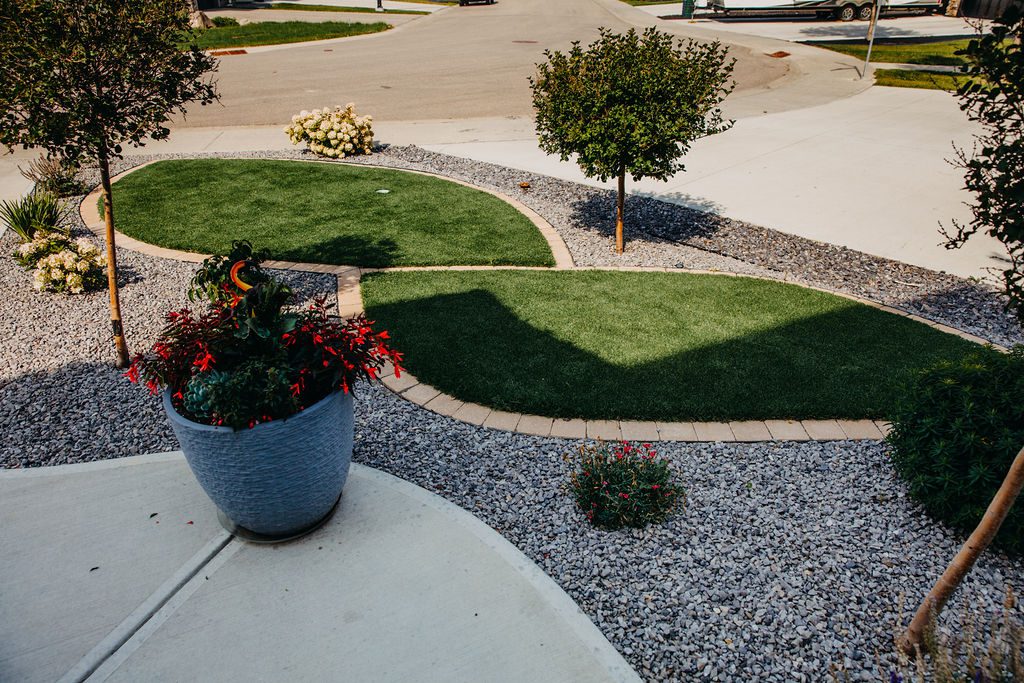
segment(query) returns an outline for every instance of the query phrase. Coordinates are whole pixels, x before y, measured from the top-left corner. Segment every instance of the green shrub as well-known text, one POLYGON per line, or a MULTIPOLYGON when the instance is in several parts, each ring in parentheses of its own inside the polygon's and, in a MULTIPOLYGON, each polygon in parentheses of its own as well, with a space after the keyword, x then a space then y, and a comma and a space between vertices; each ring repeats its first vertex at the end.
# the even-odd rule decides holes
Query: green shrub
POLYGON ((577 459, 578 468, 571 476, 571 485, 577 504, 595 526, 610 529, 625 527, 641 527, 649 523, 663 521, 678 502, 685 500, 685 490, 671 482, 671 474, 666 461, 657 458, 650 444, 637 445, 623 442, 612 445, 601 443, 595 446, 581 446, 577 459))
POLYGON ((219 16, 212 18, 213 25, 218 28, 231 27, 237 27, 241 24, 234 18, 222 16, 219 16))
POLYGON ((77 176, 79 165, 68 161, 59 156, 49 157, 43 155, 29 164, 28 169, 20 169, 22 176, 34 183, 36 191, 48 192, 59 197, 66 197, 83 193, 84 187, 82 183, 78 181, 77 176))
MULTIPOLYGON (((944 362, 919 374, 897 404, 889 437, 895 469, 908 484, 910 493, 932 516, 964 532, 971 532, 980 520, 1007 473, 1014 457, 1024 443, 1024 346, 1018 346, 1009 354, 976 354, 956 362, 944 362)), ((1024 552, 1024 505, 1019 503, 1011 510, 995 540, 996 544, 1015 555, 1024 552)))
POLYGON ((79 294, 102 288, 106 283, 106 258, 94 244, 85 238, 73 239, 69 236, 58 232, 39 231, 33 239, 20 245, 13 256, 23 268, 34 270, 34 283, 38 290, 62 293, 79 294))
POLYGON ((234 289, 231 278, 231 269, 238 261, 244 261, 247 265, 239 271, 238 275, 244 283, 254 286, 268 282, 270 278, 260 266, 269 256, 267 249, 255 250, 247 240, 237 240, 232 242, 232 248, 228 254, 211 256, 204 261, 190 283, 187 295, 190 301, 206 300, 217 303, 224 303, 233 299, 232 293, 234 289))
POLYGON ((59 229, 63 213, 63 208, 56 196, 46 192, 34 192, 18 200, 0 202, 0 219, 25 242, 29 242, 35 237, 37 232, 65 232, 59 229))

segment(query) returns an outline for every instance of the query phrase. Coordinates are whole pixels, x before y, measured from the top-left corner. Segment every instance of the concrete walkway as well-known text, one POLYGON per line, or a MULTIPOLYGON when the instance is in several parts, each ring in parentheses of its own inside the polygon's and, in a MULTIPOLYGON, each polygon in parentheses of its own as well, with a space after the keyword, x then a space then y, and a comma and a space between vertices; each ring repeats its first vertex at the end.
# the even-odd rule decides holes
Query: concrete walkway
POLYGON ((366 467, 354 464, 337 513, 324 527, 301 540, 277 546, 253 546, 232 537, 217 525, 214 509, 178 453, 37 469, 0 471, 0 576, 0 681, 247 681, 296 680, 394 681, 636 681, 638 677, 578 607, 550 578, 502 537, 464 510, 411 484, 366 467))

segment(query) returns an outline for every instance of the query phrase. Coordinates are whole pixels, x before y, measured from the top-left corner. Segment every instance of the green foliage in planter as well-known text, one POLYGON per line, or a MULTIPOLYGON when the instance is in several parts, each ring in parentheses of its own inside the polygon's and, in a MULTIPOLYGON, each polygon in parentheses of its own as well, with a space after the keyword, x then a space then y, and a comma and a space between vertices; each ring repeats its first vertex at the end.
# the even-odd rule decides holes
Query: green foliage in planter
POLYGON ((243 363, 232 372, 211 371, 194 375, 186 386, 183 402, 186 411, 203 422, 208 422, 218 417, 227 425, 238 427, 248 424, 256 415, 263 421, 269 421, 276 415, 291 415, 299 410, 298 398, 290 391, 292 382, 288 368, 270 365, 261 360, 243 363))
POLYGON ((218 16, 211 19, 214 26, 219 28, 228 27, 236 27, 240 26, 239 22, 235 18, 222 16, 218 16))
MULTIPOLYGON (((1012 461, 1024 441, 1024 346, 1018 346, 1009 354, 977 354, 958 361, 944 362, 919 374, 897 405, 892 419, 893 429, 888 438, 892 448, 892 461, 898 473, 908 484, 911 496, 925 507, 932 516, 966 533, 974 529, 1005 477, 1012 461)), ((1024 506, 1019 503, 1011 510, 996 539, 996 544, 1013 553, 1024 553, 1024 506)))
POLYGON ((190 301, 229 302, 235 288, 231 281, 231 269, 238 261, 243 261, 247 264, 238 272, 238 276, 244 283, 254 286, 268 282, 270 278, 259 266, 270 256, 266 249, 255 250, 247 240, 234 240, 227 255, 214 255, 204 260, 189 286, 188 297, 190 301))
POLYGON ((56 196, 46 192, 34 192, 18 200, 0 202, 0 219, 25 242, 29 242, 35 237, 37 232, 63 232, 58 229, 64 209, 56 196))
POLYGON ((608 529, 627 527, 639 527, 663 521, 678 503, 685 500, 685 491, 672 482, 667 462, 657 458, 649 443, 638 445, 625 442, 612 445, 601 443, 595 446, 582 446, 576 459, 577 468, 571 476, 571 487, 578 506, 595 526, 608 529))

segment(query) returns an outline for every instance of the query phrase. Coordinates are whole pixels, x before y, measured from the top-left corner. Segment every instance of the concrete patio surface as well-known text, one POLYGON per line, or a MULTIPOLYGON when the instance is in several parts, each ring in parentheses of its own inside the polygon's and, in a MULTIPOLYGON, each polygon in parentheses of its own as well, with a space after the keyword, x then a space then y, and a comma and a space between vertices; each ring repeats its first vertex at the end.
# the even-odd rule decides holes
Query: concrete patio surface
POLYGON ((0 573, 0 680, 35 681, 323 680, 434 681, 638 680, 637 676, 571 599, 546 575, 502 537, 464 510, 411 484, 363 466, 354 465, 339 509, 326 526, 299 541, 275 546, 255 546, 233 538, 218 526, 213 508, 178 453, 58 467, 0 472, 0 573))

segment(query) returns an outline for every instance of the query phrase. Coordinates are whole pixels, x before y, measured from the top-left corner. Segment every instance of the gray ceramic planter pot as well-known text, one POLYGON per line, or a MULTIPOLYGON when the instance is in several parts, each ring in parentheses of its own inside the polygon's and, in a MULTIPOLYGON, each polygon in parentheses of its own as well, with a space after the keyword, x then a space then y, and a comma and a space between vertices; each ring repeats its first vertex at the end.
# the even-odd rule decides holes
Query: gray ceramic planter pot
POLYGON ((169 391, 163 395, 164 408, 192 471, 205 492, 231 522, 254 534, 272 539, 292 537, 315 527, 331 513, 340 496, 349 471, 353 444, 353 403, 351 395, 338 391, 291 417, 236 431, 228 427, 212 426, 195 423, 178 414, 171 403, 169 391))

